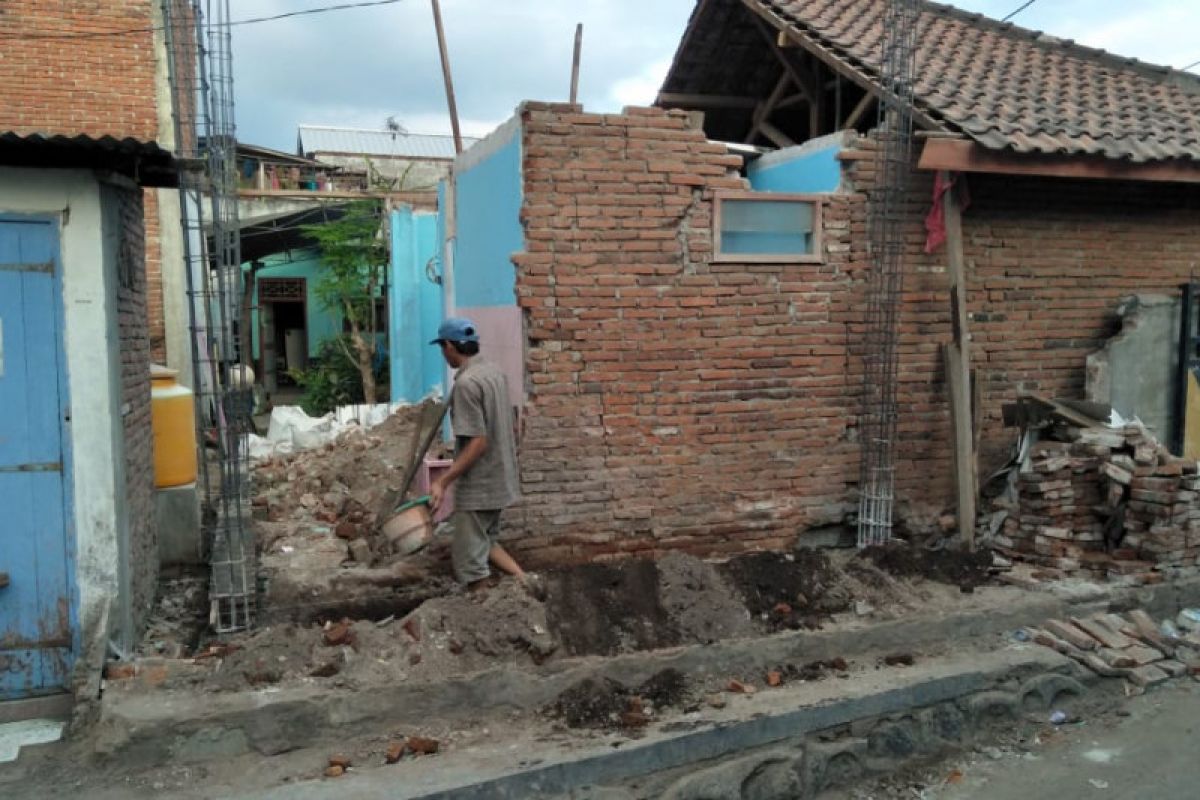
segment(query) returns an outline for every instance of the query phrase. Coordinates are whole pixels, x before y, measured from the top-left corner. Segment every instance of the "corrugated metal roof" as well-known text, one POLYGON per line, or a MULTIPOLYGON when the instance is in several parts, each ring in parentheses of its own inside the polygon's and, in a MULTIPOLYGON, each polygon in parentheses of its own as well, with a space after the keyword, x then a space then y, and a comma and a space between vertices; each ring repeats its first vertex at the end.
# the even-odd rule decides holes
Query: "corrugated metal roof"
MULTIPOLYGON (((300 125, 298 137, 298 151, 309 156, 319 153, 339 153, 414 158, 452 159, 456 156, 453 137, 448 135, 430 135, 325 126, 300 125)), ((479 140, 463 136, 464 149, 479 140)))
POLYGON ((127 175, 145 186, 167 187, 177 185, 176 163, 173 155, 154 142, 130 138, 117 139, 111 136, 94 137, 82 134, 73 136, 36 133, 24 133, 8 130, 0 130, 0 165, 31 167, 105 169, 127 175))

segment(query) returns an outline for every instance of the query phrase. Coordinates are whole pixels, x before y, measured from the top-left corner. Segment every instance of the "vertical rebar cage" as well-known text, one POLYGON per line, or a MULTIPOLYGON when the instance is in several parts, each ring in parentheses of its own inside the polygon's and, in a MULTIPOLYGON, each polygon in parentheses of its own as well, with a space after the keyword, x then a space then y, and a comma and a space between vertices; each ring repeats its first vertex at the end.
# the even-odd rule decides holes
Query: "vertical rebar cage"
POLYGON ((251 354, 240 353, 237 333, 243 289, 238 218, 236 144, 229 0, 161 0, 170 73, 177 153, 180 165, 180 193, 197 429, 200 441, 199 480, 203 529, 211 566, 210 623, 218 633, 246 629, 252 621, 255 581, 253 533, 250 527, 248 441, 251 423, 254 375, 247 366, 251 354))
POLYGON ((868 222, 872 264, 867 284, 862 416, 860 426, 861 468, 857 539, 859 548, 884 543, 891 539, 895 493, 895 443, 897 419, 898 320, 903 284, 904 254, 904 208, 912 170, 915 57, 919 9, 918 0, 889 0, 886 5, 882 59, 880 70, 883 93, 878 108, 875 186, 870 195, 868 222))

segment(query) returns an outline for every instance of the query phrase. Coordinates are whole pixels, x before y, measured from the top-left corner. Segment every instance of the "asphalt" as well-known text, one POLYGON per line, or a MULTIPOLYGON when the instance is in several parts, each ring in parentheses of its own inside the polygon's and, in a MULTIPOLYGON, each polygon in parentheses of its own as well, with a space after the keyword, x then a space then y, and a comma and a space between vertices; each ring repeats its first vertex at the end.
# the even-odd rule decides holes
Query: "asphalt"
POLYGON ((1014 754, 995 760, 986 757, 946 768, 948 776, 956 769, 962 774, 961 782, 924 790, 926 800, 1030 800, 1043 797, 1058 800, 1101 800, 1105 798, 1147 800, 1175 800, 1200 796, 1200 760, 1197 756, 1197 733, 1200 728, 1200 683, 1183 679, 1129 701, 1123 711, 1129 716, 1108 715, 1061 728, 1062 736, 1022 754, 1014 754))

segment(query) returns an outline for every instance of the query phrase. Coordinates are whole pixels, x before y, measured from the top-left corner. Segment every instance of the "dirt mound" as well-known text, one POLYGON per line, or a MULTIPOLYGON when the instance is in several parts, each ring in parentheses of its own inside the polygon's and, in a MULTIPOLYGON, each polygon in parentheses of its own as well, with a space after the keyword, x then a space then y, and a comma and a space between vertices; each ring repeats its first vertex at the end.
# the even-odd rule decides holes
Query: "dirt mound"
MULTIPOLYGON (((369 553, 360 549, 359 555, 370 563, 385 555, 381 542, 371 538, 378 508, 388 492, 398 489, 411 458, 414 434, 425 405, 401 407, 381 424, 368 430, 352 429, 334 441, 315 449, 269 459, 256 465, 252 477, 254 490, 253 505, 256 518, 288 528, 305 529, 320 527, 348 542, 361 538, 371 544, 369 553)), ((277 528, 263 547, 282 546, 284 537, 277 528)))
POLYGON ((562 692, 550 710, 552 714, 561 718, 571 728, 594 727, 607 727, 615 724, 620 713, 626 709, 630 695, 628 691, 622 684, 610 679, 585 678, 562 692))
POLYGON ((958 586, 965 589, 972 589, 986 582, 992 562, 991 552, 986 549, 975 551, 952 549, 927 550, 899 543, 866 548, 860 555, 888 574, 903 578, 924 578, 932 581, 958 586))
POLYGON ((745 604, 713 564, 683 553, 666 554, 657 561, 660 598, 668 616, 683 642, 705 644, 727 639, 747 637, 754 634, 756 630, 745 604))
POLYGON ((666 709, 681 706, 689 699, 690 693, 686 678, 679 670, 665 669, 652 676, 637 688, 632 689, 612 679, 585 678, 562 692, 547 711, 550 715, 560 718, 571 728, 592 728, 639 727, 647 722, 650 714, 657 714, 666 709))
POLYGON ((554 636, 568 655, 604 655, 674 646, 681 642, 678 629, 669 616, 660 596, 658 566, 651 560, 629 560, 618 565, 590 564, 550 573, 546 577, 548 622, 554 636))
POLYGON ((794 554, 755 553, 737 557, 722 565, 721 571, 738 588, 751 614, 765 621, 771 630, 818 626, 821 620, 848 609, 854 598, 843 584, 841 572, 834 567, 826 553, 815 550, 801 550, 794 554))

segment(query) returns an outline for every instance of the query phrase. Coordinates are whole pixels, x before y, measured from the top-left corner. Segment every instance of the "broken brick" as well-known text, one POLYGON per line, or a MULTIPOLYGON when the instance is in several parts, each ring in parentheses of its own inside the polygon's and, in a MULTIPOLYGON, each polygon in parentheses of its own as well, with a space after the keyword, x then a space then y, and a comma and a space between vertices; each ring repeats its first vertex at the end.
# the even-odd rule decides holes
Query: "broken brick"
POLYGON ((407 749, 416 755, 429 755, 438 754, 440 747, 440 741, 430 738, 413 736, 408 738, 406 742, 407 749))
POLYGON ((793 613, 793 609, 791 605, 785 602, 779 602, 772 608, 773 613, 779 616, 789 616, 793 613))
POLYGON ((358 526, 348 521, 341 521, 336 527, 334 533, 339 538, 347 540, 359 539, 360 533, 358 526))
POLYGON ((330 766, 325 769, 324 774, 326 778, 334 778, 341 777, 345 772, 345 768, 338 766, 330 766))
POLYGON ((403 742, 394 742, 390 743, 385 754, 385 759, 387 764, 393 764, 398 762, 402 757, 406 749, 406 744, 403 742))
POLYGON ((329 626, 324 632, 323 636, 325 644, 329 646, 339 646, 353 643, 354 639, 352 624, 347 619, 329 626))
POLYGON ((340 754, 336 754, 331 756, 330 755, 328 762, 330 767, 340 767, 344 769, 351 767, 351 760, 348 756, 340 754))
POLYGON ((137 673, 137 668, 135 664, 123 662, 110 662, 105 665, 104 674, 104 678, 111 681, 116 680, 124 680, 134 677, 137 673))
POLYGON ((741 694, 753 694, 756 692, 756 688, 751 684, 744 683, 735 679, 730 679, 727 689, 731 692, 741 694))
POLYGON ((766 682, 769 687, 779 687, 782 683, 782 674, 778 671, 769 671, 766 675, 766 682))
POLYGON ((409 636, 415 641, 419 642, 421 639, 419 623, 415 619, 409 618, 402 623, 402 627, 409 636))
POLYGON ((899 653, 885 656, 884 661, 885 665, 890 666, 912 666, 916 660, 911 653, 899 653))

